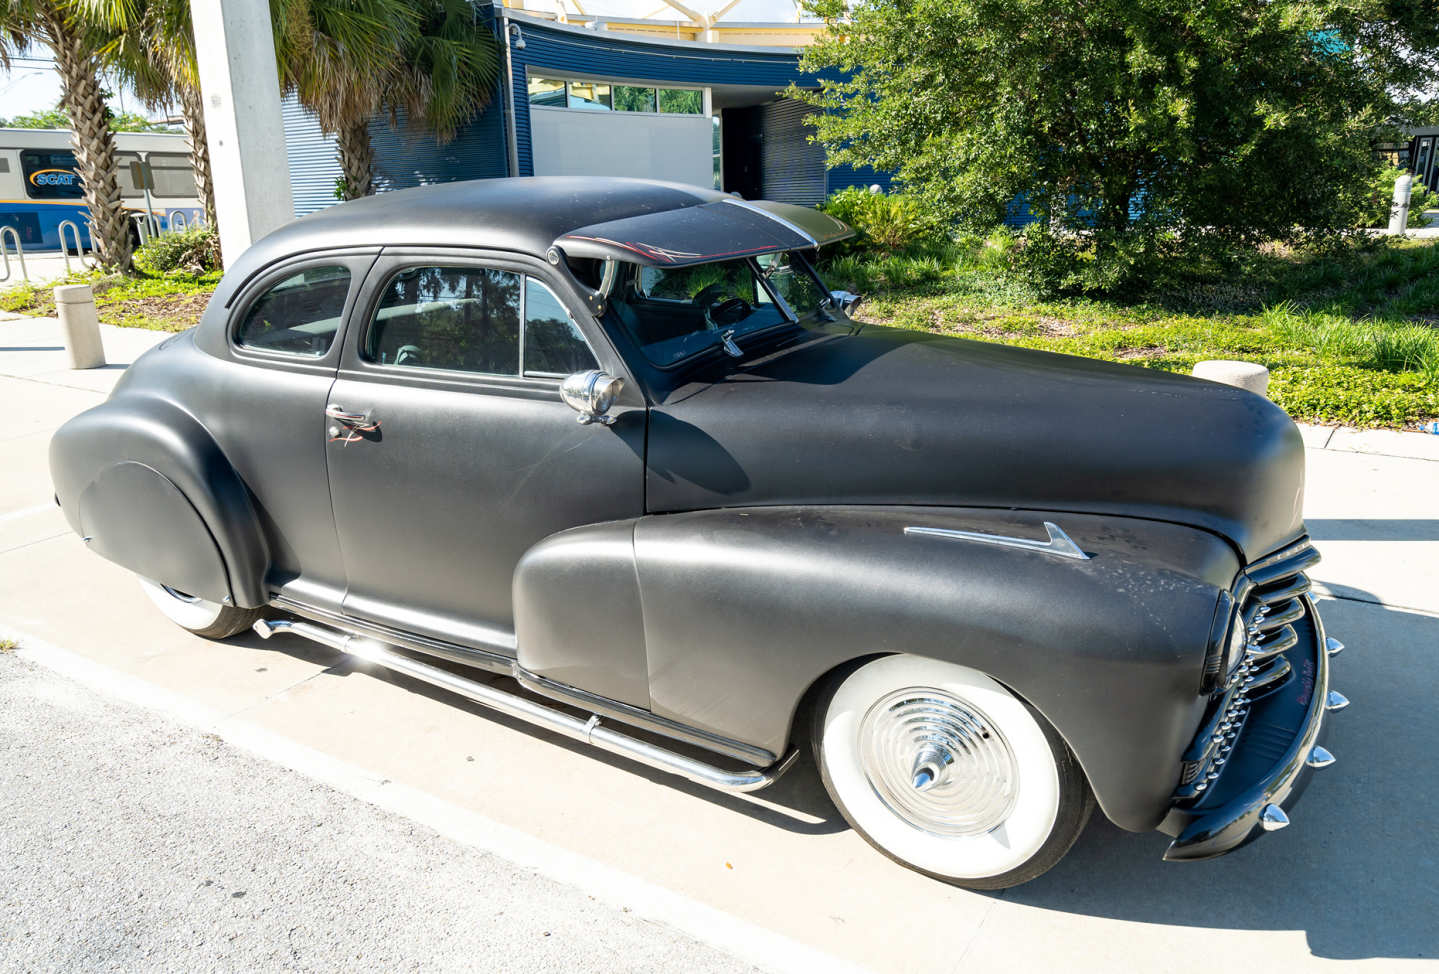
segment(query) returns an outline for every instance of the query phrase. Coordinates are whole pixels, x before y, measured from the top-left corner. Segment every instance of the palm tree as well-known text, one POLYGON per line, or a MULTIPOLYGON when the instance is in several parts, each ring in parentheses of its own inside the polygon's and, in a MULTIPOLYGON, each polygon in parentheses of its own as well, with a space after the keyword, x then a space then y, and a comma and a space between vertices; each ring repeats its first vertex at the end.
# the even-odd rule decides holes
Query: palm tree
POLYGON ((122 201, 115 160, 116 145, 99 76, 101 65, 97 52, 108 40, 96 26, 78 19, 67 0, 0 0, 0 67, 9 69, 10 59, 38 41, 51 49, 61 79, 62 103, 71 121, 73 150, 90 218, 90 237, 100 264, 112 269, 128 270, 131 257, 130 225, 122 201))
POLYGON ((375 117, 387 113, 394 126, 402 113, 410 124, 423 124, 443 143, 487 104, 498 75, 499 57, 496 42, 488 27, 479 22, 470 0, 271 0, 282 85, 316 114, 321 127, 336 136, 346 198, 355 198, 373 193, 373 152, 369 125, 375 117))
POLYGON ((282 88, 297 95, 300 102, 316 114, 321 129, 336 135, 347 199, 370 194, 374 159, 366 125, 385 101, 387 87, 395 83, 396 67, 406 38, 412 35, 418 25, 418 8, 402 0, 271 0, 276 54, 282 88))
POLYGON ((215 220, 214 188, 207 142, 189 0, 74 0, 75 6, 87 19, 104 25, 114 36, 101 52, 105 64, 121 77, 151 110, 179 104, 190 147, 190 159, 206 220, 213 227, 215 220))

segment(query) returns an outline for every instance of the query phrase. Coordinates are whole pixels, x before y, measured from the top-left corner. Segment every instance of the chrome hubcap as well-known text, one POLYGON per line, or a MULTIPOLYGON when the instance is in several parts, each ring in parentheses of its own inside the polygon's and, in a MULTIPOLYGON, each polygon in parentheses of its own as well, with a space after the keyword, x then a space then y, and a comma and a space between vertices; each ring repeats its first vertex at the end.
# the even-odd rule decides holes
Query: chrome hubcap
POLYGON ((1018 791, 1018 765, 1008 742, 982 711, 948 692, 931 688, 908 688, 887 694, 871 707, 859 725, 860 760, 867 779, 881 801, 900 818, 917 829, 941 836, 982 835, 1000 826, 1013 811, 1018 791))
POLYGON ((201 598, 177 590, 168 586, 161 586, 166 593, 177 600, 188 604, 192 604, 200 602, 201 598))

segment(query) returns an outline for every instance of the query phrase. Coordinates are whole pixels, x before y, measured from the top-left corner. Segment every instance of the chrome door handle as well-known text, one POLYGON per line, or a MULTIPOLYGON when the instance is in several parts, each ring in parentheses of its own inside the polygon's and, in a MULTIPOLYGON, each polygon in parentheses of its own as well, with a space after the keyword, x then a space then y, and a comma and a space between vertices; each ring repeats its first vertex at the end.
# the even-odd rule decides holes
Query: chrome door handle
POLYGON ((369 425, 371 411, 356 412, 348 411, 338 404, 328 404, 325 409, 325 415, 329 418, 350 425, 369 425))

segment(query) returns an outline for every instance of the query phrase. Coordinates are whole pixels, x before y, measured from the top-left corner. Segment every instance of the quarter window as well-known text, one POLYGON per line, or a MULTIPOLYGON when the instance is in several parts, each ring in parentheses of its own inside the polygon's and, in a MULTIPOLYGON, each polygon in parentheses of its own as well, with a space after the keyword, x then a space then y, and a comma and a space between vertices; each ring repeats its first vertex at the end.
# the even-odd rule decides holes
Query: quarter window
POLYGON ((526 375, 561 376, 596 368, 597 363, 578 327, 555 295, 541 282, 527 277, 525 292, 524 365, 526 375))
POLYGON ((350 274, 349 269, 339 264, 308 268, 284 279, 267 291, 250 306, 236 333, 235 342, 242 347, 258 350, 319 357, 328 351, 339 328, 349 290, 350 274))
POLYGON ((521 274, 479 267, 426 266, 408 269, 397 274, 386 287, 366 337, 365 358, 382 365, 500 375, 519 374, 521 274))

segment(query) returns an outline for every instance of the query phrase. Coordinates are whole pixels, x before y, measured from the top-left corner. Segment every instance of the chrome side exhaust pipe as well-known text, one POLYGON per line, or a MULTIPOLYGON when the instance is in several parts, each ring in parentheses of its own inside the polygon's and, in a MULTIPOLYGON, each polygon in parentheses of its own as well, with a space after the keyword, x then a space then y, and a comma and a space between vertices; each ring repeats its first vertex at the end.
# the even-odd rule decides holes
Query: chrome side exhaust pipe
POLYGON ((264 639, 286 633, 302 637, 448 691, 492 709, 596 747, 717 790, 744 793, 766 788, 786 772, 799 753, 794 749, 769 768, 730 772, 603 726, 598 715, 582 719, 514 694, 397 653, 378 641, 307 622, 262 619, 255 622, 252 629, 264 639))

